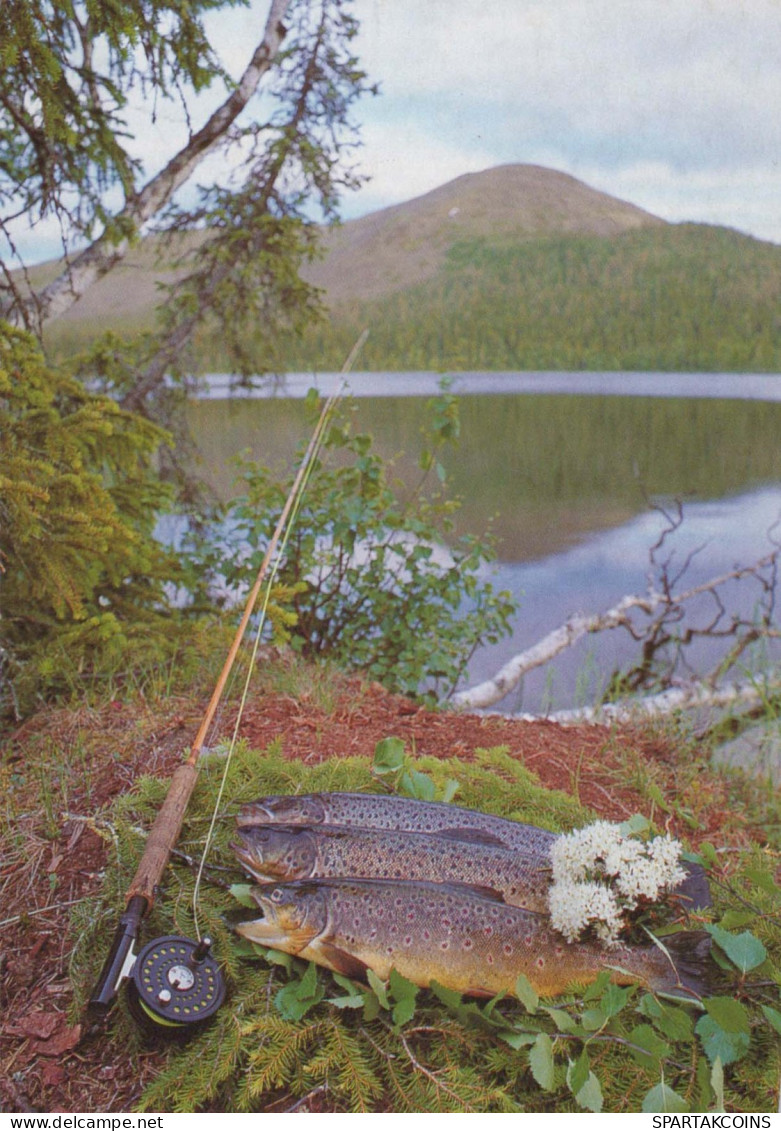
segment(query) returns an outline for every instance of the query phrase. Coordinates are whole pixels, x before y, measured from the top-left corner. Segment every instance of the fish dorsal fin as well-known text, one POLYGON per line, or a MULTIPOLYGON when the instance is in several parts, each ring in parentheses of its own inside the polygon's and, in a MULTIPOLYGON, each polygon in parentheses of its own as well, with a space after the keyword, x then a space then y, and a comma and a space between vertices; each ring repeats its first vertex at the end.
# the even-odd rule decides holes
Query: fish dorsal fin
POLYGON ((494 834, 481 830, 470 828, 451 827, 439 830, 430 835, 443 838, 495 847, 507 848, 506 842, 494 834))
MULTIPOLYGON (((505 900, 499 891, 486 885, 472 884, 464 882, 448 881, 447 883, 437 884, 432 884, 429 886, 435 886, 439 889, 453 892, 458 895, 471 895, 483 899, 504 904, 505 900)), ((415 881, 408 881, 411 883, 415 881)))

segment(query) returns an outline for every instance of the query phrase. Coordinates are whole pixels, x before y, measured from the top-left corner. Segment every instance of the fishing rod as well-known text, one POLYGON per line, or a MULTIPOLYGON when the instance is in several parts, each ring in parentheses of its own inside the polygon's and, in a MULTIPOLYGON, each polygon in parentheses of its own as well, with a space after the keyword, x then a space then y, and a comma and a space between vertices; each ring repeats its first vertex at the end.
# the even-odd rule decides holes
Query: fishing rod
MULTIPOLYGON (((143 922, 155 903, 155 893, 181 830, 187 807, 198 777, 198 760, 266 577, 290 518, 295 513, 319 451, 329 421, 342 393, 343 384, 325 401, 246 602, 243 614, 186 761, 174 771, 165 800, 154 822, 132 882, 125 895, 125 905, 108 954, 88 1004, 88 1013, 95 1019, 103 1018, 111 1007, 123 983, 127 981, 128 999, 133 1016, 146 1028, 167 1036, 183 1036, 203 1026, 213 1017, 227 994, 224 976, 211 950, 211 940, 205 936, 195 940, 173 934, 152 940, 136 952, 143 922)), ((367 335, 364 330, 341 369, 348 372, 367 335)))

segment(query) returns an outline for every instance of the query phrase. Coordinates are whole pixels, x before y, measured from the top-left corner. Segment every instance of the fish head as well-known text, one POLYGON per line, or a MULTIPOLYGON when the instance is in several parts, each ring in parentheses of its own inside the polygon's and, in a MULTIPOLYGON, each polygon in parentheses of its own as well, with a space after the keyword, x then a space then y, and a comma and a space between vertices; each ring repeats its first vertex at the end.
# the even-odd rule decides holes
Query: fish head
POLYGON ((325 805, 321 797, 315 793, 307 795, 273 795, 261 798, 242 807, 238 819, 239 827, 260 824, 320 824, 324 822, 326 815, 325 805))
POLYGON ((250 893, 262 913, 262 917, 235 925, 237 933, 253 942, 294 955, 298 954, 327 930, 328 922, 328 911, 324 893, 314 884, 282 884, 253 887, 250 893))
POLYGON ((271 825, 243 827, 238 830, 237 837, 231 846, 242 865, 257 878, 268 881, 301 879, 311 876, 315 868, 316 858, 316 847, 311 834, 304 828, 271 825))

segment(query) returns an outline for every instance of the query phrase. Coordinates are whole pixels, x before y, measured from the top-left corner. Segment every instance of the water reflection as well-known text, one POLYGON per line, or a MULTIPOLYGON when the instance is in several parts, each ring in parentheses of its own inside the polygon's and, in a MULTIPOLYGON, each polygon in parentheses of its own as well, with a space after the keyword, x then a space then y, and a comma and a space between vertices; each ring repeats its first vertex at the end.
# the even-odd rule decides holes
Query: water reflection
MULTIPOLYGON (((653 499, 686 499, 686 521, 675 544, 679 561, 697 547, 689 576, 699 580, 760 556, 767 549, 766 532, 781 511, 781 402, 678 397, 508 394, 461 397, 462 434, 458 448, 446 459, 452 491, 464 499, 457 530, 481 534, 491 521, 501 561, 497 581, 518 595, 523 608, 512 640, 475 656, 470 675, 474 681, 493 673, 508 657, 541 637, 576 611, 603 611, 625 594, 644 590, 649 548, 658 536, 661 520, 648 506, 653 499)), ((267 400, 201 400, 190 405, 190 420, 201 454, 201 469, 224 499, 236 493, 232 460, 240 450, 281 472, 312 427, 301 400, 278 398, 267 400)), ((502 707, 530 710, 589 702, 613 669, 632 660, 633 648, 625 634, 614 632, 586 641, 558 661, 554 675, 542 670, 528 677, 519 695, 502 707)), ((359 429, 373 432, 380 453, 393 458, 404 491, 419 480, 420 431, 427 413, 424 397, 360 397, 350 408, 359 429)), ((693 378, 705 389, 721 388, 717 375, 675 375, 675 379, 693 378)), ((764 376, 766 396, 778 387, 779 377, 764 376)), ((733 388, 749 378, 729 375, 733 388)), ((713 657, 704 653, 696 659, 707 666, 713 657)), ((737 600, 755 600, 747 588, 737 600)))
MULTIPOLYGON (((575 613, 602 613, 615 605, 625 595, 647 592, 650 570, 649 551, 667 524, 661 513, 647 512, 616 528, 591 537, 576 547, 535 562, 501 564, 494 573, 497 586, 511 590, 521 604, 512 639, 482 650, 473 660, 469 682, 477 682, 492 675, 514 654, 532 645, 575 613)), ((671 576, 681 571, 678 592, 761 558, 775 548, 775 539, 781 538, 781 485, 727 499, 687 504, 681 528, 666 541, 657 559, 668 561, 671 576)), ((638 648, 624 629, 614 629, 583 640, 557 658, 555 664, 535 671, 497 708, 506 711, 540 711, 592 704, 605 686, 612 672, 638 661, 638 648)), ((729 583, 720 591, 728 614, 754 615, 763 596, 758 585, 746 579, 729 583)), ((704 676, 728 647, 705 638, 688 649, 688 659, 694 671, 704 676)), ((690 624, 708 624, 717 612, 712 599, 705 596, 692 604, 690 624)), ((758 652, 742 657, 742 665, 753 660, 765 665, 767 657, 758 652)), ((741 666, 732 677, 746 675, 741 666)))

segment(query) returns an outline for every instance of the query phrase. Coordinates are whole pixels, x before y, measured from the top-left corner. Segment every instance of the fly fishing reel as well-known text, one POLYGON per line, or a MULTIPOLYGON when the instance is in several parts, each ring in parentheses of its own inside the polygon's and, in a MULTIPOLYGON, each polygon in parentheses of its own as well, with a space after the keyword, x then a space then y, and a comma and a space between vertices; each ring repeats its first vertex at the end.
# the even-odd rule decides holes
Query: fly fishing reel
POLYGON ((208 1024, 224 1000, 226 993, 225 979, 210 949, 212 940, 205 938, 198 942, 181 936, 165 936, 152 940, 135 954, 133 949, 139 938, 141 920, 146 904, 142 897, 135 896, 129 902, 115 935, 114 941, 90 1001, 90 1011, 94 1017, 102 1017, 108 1012, 123 982, 127 980, 127 995, 130 1012, 145 1032, 170 1039, 187 1039, 208 1024))
POLYGON ((210 950, 211 942, 207 937, 199 942, 180 936, 164 936, 147 943, 137 956, 128 981, 127 994, 131 1013, 144 1029, 173 1037, 184 1037, 201 1028, 209 1022, 224 1000, 226 988, 222 973, 210 950))

